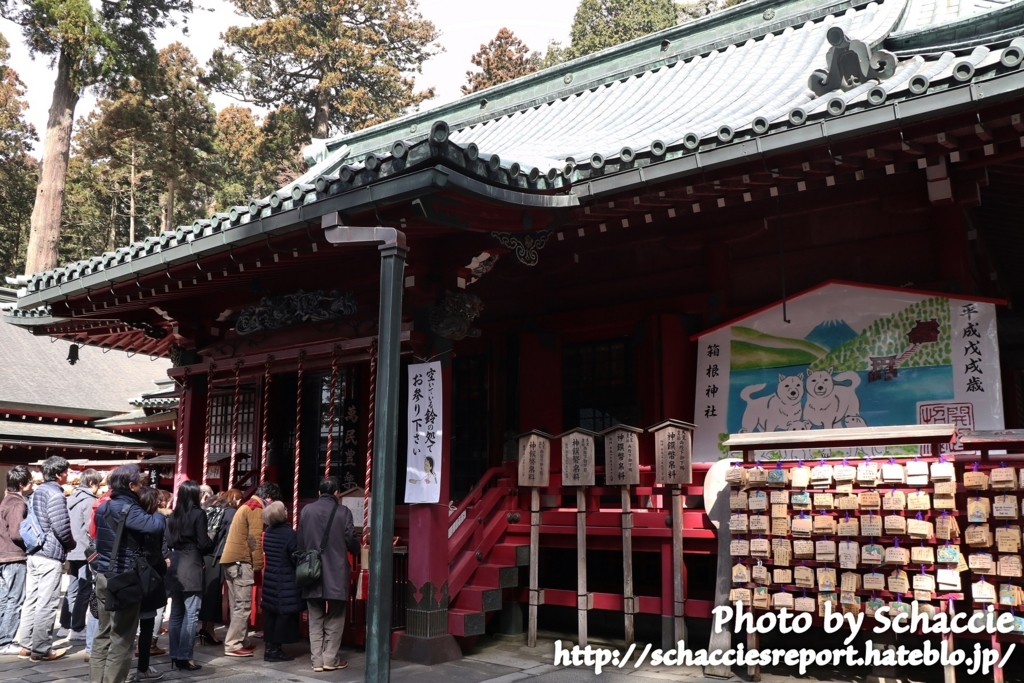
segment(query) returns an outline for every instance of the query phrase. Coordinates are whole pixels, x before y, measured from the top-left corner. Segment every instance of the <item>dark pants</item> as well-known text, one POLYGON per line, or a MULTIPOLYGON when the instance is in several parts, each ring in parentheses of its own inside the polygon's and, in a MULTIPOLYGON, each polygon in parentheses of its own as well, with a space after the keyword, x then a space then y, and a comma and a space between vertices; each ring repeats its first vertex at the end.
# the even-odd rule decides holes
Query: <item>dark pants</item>
POLYGON ((60 617, 60 627, 74 631, 84 632, 86 627, 86 614, 93 588, 92 573, 87 563, 83 560, 69 560, 68 565, 69 582, 62 605, 60 617))
POLYGON ((139 625, 138 648, 138 664, 137 671, 140 673, 146 672, 149 668, 150 654, 155 624, 155 617, 148 617, 140 620, 139 625))

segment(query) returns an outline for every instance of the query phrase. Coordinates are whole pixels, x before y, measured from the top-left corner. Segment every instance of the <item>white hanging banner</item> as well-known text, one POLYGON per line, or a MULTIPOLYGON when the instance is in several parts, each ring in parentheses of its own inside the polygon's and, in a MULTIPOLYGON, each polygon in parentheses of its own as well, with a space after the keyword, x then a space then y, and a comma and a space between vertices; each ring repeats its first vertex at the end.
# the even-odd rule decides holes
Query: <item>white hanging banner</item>
POLYGON ((440 496, 440 480, 442 464, 442 375, 440 362, 423 363, 408 366, 408 440, 405 503, 438 503, 440 496))

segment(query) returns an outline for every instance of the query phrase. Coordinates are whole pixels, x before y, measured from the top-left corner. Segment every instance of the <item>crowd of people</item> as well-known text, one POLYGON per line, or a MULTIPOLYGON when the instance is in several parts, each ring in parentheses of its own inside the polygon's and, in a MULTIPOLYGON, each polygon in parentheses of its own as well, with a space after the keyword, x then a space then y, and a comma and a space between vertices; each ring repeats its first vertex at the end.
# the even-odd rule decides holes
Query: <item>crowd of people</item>
POLYGON ((247 501, 237 488, 215 494, 209 487, 184 480, 175 494, 150 487, 137 464, 120 465, 106 476, 90 468, 81 473, 76 487, 68 487, 69 462, 55 455, 42 462, 42 483, 37 485, 29 468, 21 464, 8 470, 6 494, 0 502, 0 655, 42 662, 63 658, 70 648, 56 646, 62 642, 84 641, 91 683, 157 680, 164 675, 150 666, 150 656, 168 653, 157 645, 167 607, 170 665, 186 672, 203 668, 194 658, 194 645, 222 646, 225 657, 253 657, 257 651, 250 630, 254 582, 262 574, 261 608, 265 662, 292 662, 283 646, 299 641, 301 613, 308 612, 311 667, 316 672, 340 670, 348 665, 339 655, 349 595, 349 553, 359 553, 351 512, 342 504, 338 479, 329 476, 320 481, 318 500, 303 508, 296 533, 276 483, 262 483, 247 501), (296 570, 307 551, 318 551, 320 576, 297 583, 296 570), (230 616, 223 641, 216 638, 216 628, 223 620, 222 595, 227 592, 230 616))

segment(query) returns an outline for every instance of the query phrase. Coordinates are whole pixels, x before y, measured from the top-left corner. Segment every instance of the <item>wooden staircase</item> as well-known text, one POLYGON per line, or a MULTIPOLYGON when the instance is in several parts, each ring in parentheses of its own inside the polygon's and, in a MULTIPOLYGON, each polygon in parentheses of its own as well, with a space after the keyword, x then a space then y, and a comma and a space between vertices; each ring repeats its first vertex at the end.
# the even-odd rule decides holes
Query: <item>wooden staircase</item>
POLYGON ((483 477, 475 489, 449 517, 449 589, 448 632, 454 636, 469 637, 483 634, 490 615, 502 608, 504 590, 518 587, 520 567, 529 564, 529 545, 507 537, 508 524, 518 522, 524 513, 518 509, 518 498, 512 494, 515 473, 504 468, 492 468, 483 477))

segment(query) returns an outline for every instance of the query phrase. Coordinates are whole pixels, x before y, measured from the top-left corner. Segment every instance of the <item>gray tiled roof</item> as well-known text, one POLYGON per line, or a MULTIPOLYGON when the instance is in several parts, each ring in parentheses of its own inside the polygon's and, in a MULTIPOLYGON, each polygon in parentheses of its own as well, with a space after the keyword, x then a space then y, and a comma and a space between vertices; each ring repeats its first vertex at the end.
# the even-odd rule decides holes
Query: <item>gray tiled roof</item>
POLYGON ((34 336, 12 325, 0 321, 0 413, 16 404, 51 407, 56 414, 64 410, 67 414, 120 413, 130 410, 129 399, 154 389, 154 380, 165 378, 170 363, 163 359, 152 361, 146 356, 129 357, 126 353, 118 351, 102 352, 99 348, 84 347, 79 350, 80 361, 72 366, 67 361, 69 342, 34 336))
MULTIPOLYGON (((1019 35, 1024 25, 1024 1, 972 0, 971 12, 939 11, 926 0, 886 0, 882 2, 806 0, 751 0, 729 10, 499 86, 328 142, 314 167, 307 174, 268 197, 93 258, 16 280, 27 295, 70 283, 125 265, 135 274, 163 265, 162 253, 184 245, 200 253, 202 245, 225 244, 253 230, 239 228, 281 212, 435 165, 450 166, 485 185, 492 198, 507 188, 519 194, 507 201, 557 203, 566 207, 578 205, 578 188, 593 178, 766 137, 781 131, 837 121, 855 114, 964 87, 1018 71, 1024 51, 1024 38, 1008 46, 1006 26, 1019 35), (899 33, 904 41, 894 75, 880 82, 873 80, 854 88, 815 95, 808 86, 812 72, 828 68, 828 30, 835 26, 875 50, 899 33), (916 36, 937 30, 936 39, 970 33, 978 44, 997 34, 990 43, 939 51, 917 47, 916 36), (979 24, 976 17, 989 15, 993 29, 979 24), (194 242, 216 235, 215 239, 192 247, 194 242)), ((31 324, 27 311, 10 316, 17 324, 31 324)), ((34 301, 53 301, 46 295, 34 301)))
POLYGON ((47 443, 61 443, 70 446, 89 446, 148 449, 152 446, 146 441, 89 427, 65 425, 15 420, 0 420, 0 442, 21 441, 29 442, 36 441, 47 443))

